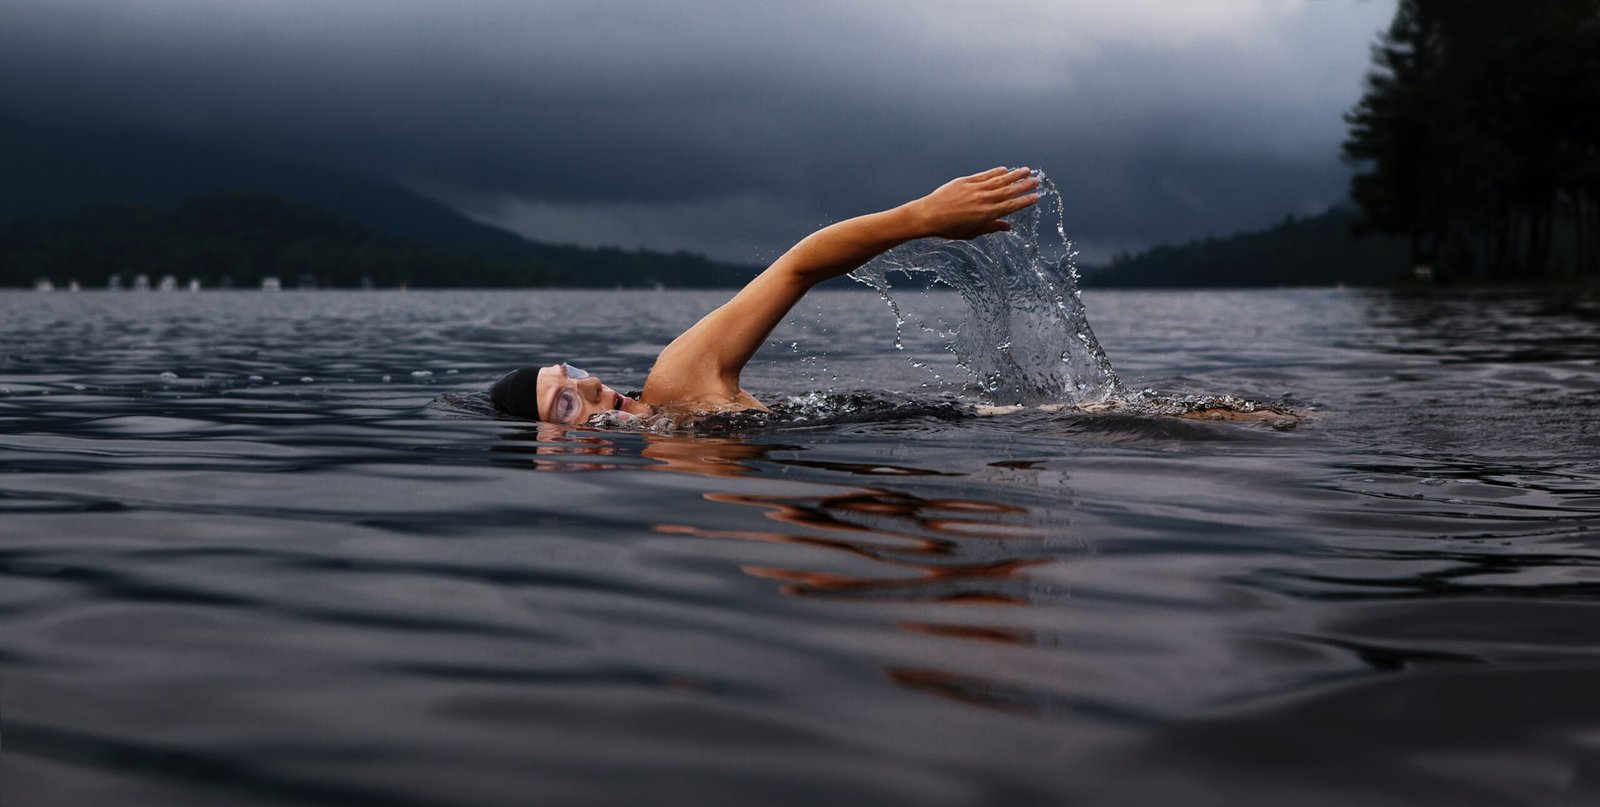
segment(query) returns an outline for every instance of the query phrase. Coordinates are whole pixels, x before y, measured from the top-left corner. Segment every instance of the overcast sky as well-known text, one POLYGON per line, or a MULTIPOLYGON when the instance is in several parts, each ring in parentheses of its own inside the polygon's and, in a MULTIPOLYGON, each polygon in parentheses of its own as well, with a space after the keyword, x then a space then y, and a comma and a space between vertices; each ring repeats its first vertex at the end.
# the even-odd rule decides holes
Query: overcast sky
POLYGON ((1348 171, 1337 157, 1344 113, 1358 98, 1371 44, 1393 14, 1394 0, 1056 0, 958 3, 930 0, 615 2, 600 0, 0 0, 0 109, 44 122, 112 125, 211 138, 394 179, 477 217, 547 241, 692 249, 739 262, 766 261, 819 224, 905 201, 954 176, 1001 164, 1041 166, 1066 192, 1070 232, 1090 260, 1124 249, 1266 225, 1289 213, 1317 212, 1343 195, 1348 171))

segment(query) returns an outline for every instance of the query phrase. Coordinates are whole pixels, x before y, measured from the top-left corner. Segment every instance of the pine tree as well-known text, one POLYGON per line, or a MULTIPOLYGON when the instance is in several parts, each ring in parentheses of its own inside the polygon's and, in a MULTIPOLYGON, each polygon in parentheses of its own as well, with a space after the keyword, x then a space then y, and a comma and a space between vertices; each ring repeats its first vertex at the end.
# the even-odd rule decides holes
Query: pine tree
POLYGON ((1402 0, 1390 27, 1373 50, 1374 67, 1362 99, 1345 117, 1350 126, 1343 157, 1363 169, 1352 178, 1351 195, 1363 212, 1365 230, 1410 238, 1412 264, 1432 264, 1444 274, 1539 275, 1554 262, 1558 226, 1573 233, 1562 265, 1600 274, 1600 251, 1594 245, 1600 215, 1596 176, 1600 165, 1600 0, 1402 0))

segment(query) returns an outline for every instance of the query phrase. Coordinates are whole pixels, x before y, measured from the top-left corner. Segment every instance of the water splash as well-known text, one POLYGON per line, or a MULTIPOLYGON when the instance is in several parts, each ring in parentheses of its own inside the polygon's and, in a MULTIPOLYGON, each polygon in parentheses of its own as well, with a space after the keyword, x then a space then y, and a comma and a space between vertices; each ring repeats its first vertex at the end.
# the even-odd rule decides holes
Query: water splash
POLYGON ((923 239, 897 247, 852 273, 851 278, 877 289, 894 313, 896 321, 895 347, 903 350, 903 330, 907 323, 940 336, 989 399, 1006 404, 1093 403, 1121 397, 1124 389, 1089 324, 1078 287, 1074 245, 1066 236, 1061 193, 1043 172, 1033 172, 1041 182, 1039 203, 1008 218, 1013 230, 966 241, 923 239), (903 273, 955 289, 967 305, 962 319, 952 327, 936 319, 912 314, 891 289, 890 273, 903 273), (1052 225, 1056 237, 1041 233, 1041 222, 1052 225))

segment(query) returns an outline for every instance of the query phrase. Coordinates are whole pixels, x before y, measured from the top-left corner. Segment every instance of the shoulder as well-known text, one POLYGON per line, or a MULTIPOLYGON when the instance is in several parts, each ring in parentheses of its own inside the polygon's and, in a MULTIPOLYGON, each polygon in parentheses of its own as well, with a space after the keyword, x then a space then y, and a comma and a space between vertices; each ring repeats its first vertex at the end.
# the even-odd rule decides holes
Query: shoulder
POLYGON ((657 411, 668 410, 703 412, 722 412, 752 409, 767 410, 765 406, 750 393, 716 373, 692 366, 658 363, 648 376, 639 399, 657 411))
POLYGON ((681 402, 710 398, 727 397, 729 391, 710 359, 697 350, 687 349, 679 342, 674 342, 660 354, 650 372, 642 389, 641 400, 654 407, 671 406, 681 402))

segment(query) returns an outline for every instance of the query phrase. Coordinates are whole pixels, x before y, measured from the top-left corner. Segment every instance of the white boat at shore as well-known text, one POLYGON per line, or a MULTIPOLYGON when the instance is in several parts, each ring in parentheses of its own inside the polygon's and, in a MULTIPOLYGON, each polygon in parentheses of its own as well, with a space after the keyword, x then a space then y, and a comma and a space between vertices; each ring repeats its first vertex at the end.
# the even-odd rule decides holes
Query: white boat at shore
POLYGON ((262 291, 281 291, 282 287, 279 278, 275 277, 263 277, 261 281, 260 287, 262 291))

